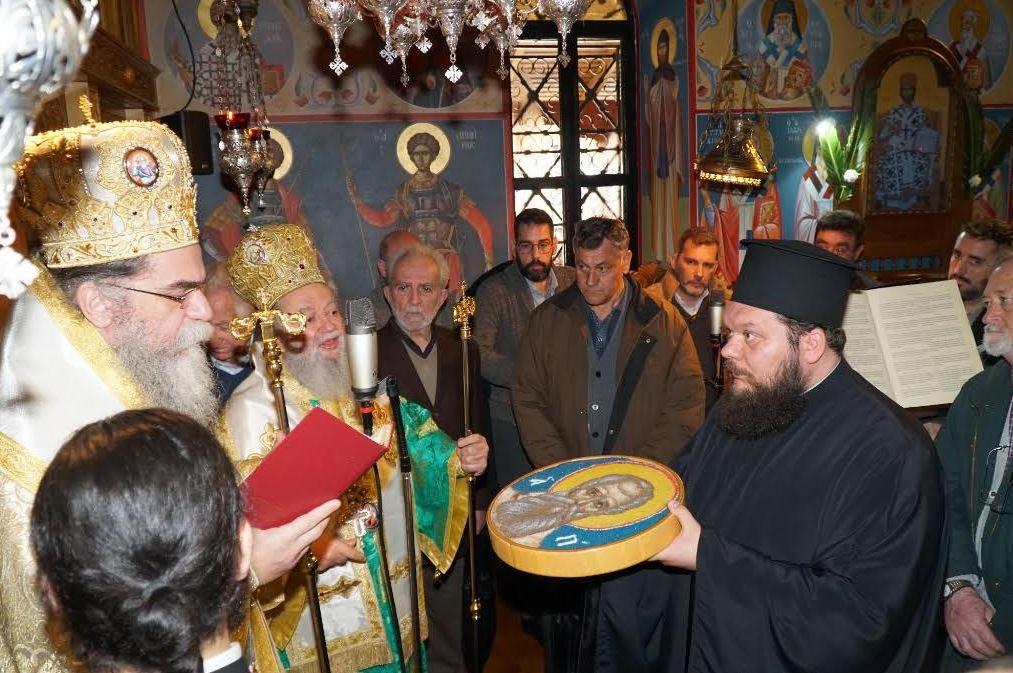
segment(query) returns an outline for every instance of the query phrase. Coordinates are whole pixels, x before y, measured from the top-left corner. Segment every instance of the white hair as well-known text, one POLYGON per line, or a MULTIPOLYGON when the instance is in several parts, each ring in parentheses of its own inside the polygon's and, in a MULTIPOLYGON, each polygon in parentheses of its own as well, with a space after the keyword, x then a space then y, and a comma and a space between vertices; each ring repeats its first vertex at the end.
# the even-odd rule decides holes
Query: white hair
POLYGON ((417 256, 427 258, 433 261, 437 267, 441 287, 446 290, 449 279, 449 267, 445 257, 433 248, 425 244, 413 244, 396 251, 391 257, 387 264, 388 272, 388 278, 392 277, 399 262, 411 256, 417 256))

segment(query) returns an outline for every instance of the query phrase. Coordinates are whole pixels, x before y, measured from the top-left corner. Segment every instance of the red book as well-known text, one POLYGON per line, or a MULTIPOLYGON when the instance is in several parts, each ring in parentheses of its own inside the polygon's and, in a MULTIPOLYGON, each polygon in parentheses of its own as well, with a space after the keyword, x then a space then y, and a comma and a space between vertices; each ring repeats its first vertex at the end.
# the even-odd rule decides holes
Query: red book
POLYGON ((387 448, 318 407, 312 409, 244 481, 248 520, 256 528, 270 528, 285 524, 327 501, 339 497, 383 455, 387 448))

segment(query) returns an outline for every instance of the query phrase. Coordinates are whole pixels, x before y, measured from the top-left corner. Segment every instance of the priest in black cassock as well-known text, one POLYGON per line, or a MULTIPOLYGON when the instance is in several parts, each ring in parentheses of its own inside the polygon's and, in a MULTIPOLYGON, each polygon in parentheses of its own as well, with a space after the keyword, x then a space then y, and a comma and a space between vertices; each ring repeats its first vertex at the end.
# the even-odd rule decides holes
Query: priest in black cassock
POLYGON ((734 380, 675 465, 686 483, 686 505, 670 504, 683 530, 655 559, 668 568, 651 565, 605 582, 600 596, 593 659, 596 673, 728 672, 891 673, 923 671, 935 643, 944 570, 944 497, 939 465, 930 439, 917 421, 854 372, 842 358, 844 335, 841 327, 853 265, 804 241, 746 241, 748 251, 734 294, 723 315, 728 337, 723 353, 734 380))

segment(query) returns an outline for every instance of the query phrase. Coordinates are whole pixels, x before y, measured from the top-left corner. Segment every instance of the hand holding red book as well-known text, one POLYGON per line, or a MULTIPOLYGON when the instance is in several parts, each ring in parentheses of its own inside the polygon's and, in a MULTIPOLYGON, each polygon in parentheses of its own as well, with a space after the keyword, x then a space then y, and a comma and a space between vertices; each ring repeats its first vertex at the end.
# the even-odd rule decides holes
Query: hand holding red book
POLYGON ((384 454, 387 448, 320 408, 314 408, 289 433, 247 478, 244 483, 247 503, 247 518, 254 527, 264 529, 285 524, 326 501, 338 498, 384 454))

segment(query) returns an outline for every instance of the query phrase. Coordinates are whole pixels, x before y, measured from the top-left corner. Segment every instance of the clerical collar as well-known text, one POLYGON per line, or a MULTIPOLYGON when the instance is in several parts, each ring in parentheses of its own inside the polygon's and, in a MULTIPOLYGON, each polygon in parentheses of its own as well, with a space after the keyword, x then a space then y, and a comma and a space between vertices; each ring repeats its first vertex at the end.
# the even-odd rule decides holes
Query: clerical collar
POLYGON ((428 358, 436 342, 436 331, 435 327, 431 325, 431 338, 425 349, 420 348, 416 342, 407 334, 402 330, 396 320, 391 320, 392 325, 402 340, 405 346, 422 358, 428 358))
POLYGON ((684 302, 677 289, 673 294, 673 298, 689 316, 695 317, 699 311, 704 300, 709 294, 709 290, 705 290, 697 299, 695 303, 691 305, 684 302))
POLYGON ((203 659, 203 667, 204 673, 213 673, 226 667, 242 658, 242 651, 238 643, 232 641, 227 649, 219 653, 203 659))
POLYGON ((805 390, 803 394, 807 394, 812 391, 819 386, 837 370, 841 365, 843 358, 840 358, 838 362, 835 367, 825 374, 821 379, 805 390))

